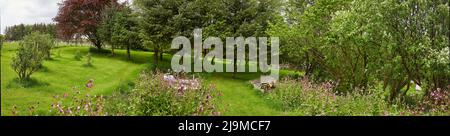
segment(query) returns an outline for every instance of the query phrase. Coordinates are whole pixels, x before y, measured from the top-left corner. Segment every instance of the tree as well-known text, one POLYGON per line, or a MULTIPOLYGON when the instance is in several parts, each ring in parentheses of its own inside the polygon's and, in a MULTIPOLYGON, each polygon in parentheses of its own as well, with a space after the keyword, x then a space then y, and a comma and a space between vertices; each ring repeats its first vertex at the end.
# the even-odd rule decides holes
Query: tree
POLYGON ((112 34, 113 28, 115 24, 114 20, 116 15, 116 12, 121 9, 121 5, 111 5, 107 7, 106 7, 103 12, 102 15, 102 20, 99 26, 98 27, 98 34, 101 40, 105 43, 109 44, 111 47, 112 54, 114 57, 115 53, 116 52, 114 52, 117 45, 117 44, 112 41, 112 34))
POLYGON ((271 24, 271 29, 267 32, 273 36, 280 36, 282 56, 301 65, 306 70, 306 74, 316 80, 331 80, 337 82, 336 91, 342 91, 365 90, 382 82, 384 89, 389 88, 391 102, 399 97, 404 98, 410 88, 411 81, 425 89, 424 95, 433 90, 444 89, 448 90, 448 82, 450 78, 449 39, 449 2, 444 0, 438 1, 406 0, 402 1, 394 0, 377 0, 371 1, 353 0, 318 0, 310 1, 304 6, 306 1, 290 0, 284 10, 286 14, 282 15, 276 23, 271 24))
POLYGON ((140 44, 140 40, 138 30, 138 24, 136 20, 136 17, 132 14, 131 9, 130 9, 126 7, 124 9, 119 12, 117 12, 117 17, 116 15, 115 23, 112 35, 112 41, 121 45, 125 47, 127 51, 127 56, 130 61, 131 59, 131 54, 130 49, 134 46, 136 46, 140 44))
MULTIPOLYGON (((355 22, 359 21, 358 14, 353 14, 343 11, 352 11, 350 4, 351 0, 313 0, 309 1, 301 0, 290 0, 285 3, 286 7, 281 11, 287 14, 280 17, 276 23, 272 24, 268 32, 271 36, 279 36, 281 41, 281 57, 291 63, 300 64, 298 65, 306 71, 305 75, 312 77, 317 80, 331 80, 339 82, 338 90, 345 91, 355 88, 367 88, 364 86, 366 79, 359 76, 363 73, 365 68, 358 68, 361 66, 368 66, 363 64, 368 55, 359 56, 366 50, 360 50, 365 47, 356 45, 366 43, 357 38, 359 32, 352 32, 355 25, 359 27, 355 22)), ((361 8, 356 3, 353 8, 361 8)))
POLYGON ((4 36, 1 34, 0 35, 0 54, 1 56, 1 52, 3 45, 4 36))
POLYGON ((131 8, 124 4, 119 7, 112 7, 106 10, 102 23, 99 28, 100 36, 104 41, 109 43, 112 47, 112 51, 114 55, 114 47, 123 47, 127 49, 127 56, 131 61, 131 56, 130 51, 132 47, 140 44, 140 38, 139 38, 137 17, 132 12, 131 8))
POLYGON ((384 19, 377 13, 384 8, 378 5, 381 1, 357 1, 350 4, 347 10, 336 11, 330 22, 328 36, 327 34, 326 45, 322 51, 326 59, 325 59, 328 69, 335 71, 331 77, 332 80, 339 82, 340 91, 359 89, 364 91, 368 90, 369 84, 373 84, 378 70, 380 69, 380 60, 383 60, 382 55, 382 49, 379 45, 385 43, 376 43, 383 40, 382 32, 383 22, 380 22, 384 19))
POLYGON ((50 35, 37 33, 34 32, 29 35, 25 36, 23 40, 19 44, 20 46, 15 57, 12 58, 11 66, 13 69, 18 75, 19 80, 24 81, 29 80, 31 75, 32 74, 38 70, 41 66, 43 61, 47 55, 47 47, 51 47, 53 43, 50 35))
POLYGON ((448 58, 449 48, 449 17, 449 2, 445 0, 433 1, 427 1, 413 0, 401 1, 386 0, 384 9, 381 13, 385 17, 384 19, 387 23, 384 28, 389 36, 385 38, 389 44, 385 48, 389 57, 384 66, 385 70, 391 72, 386 74, 384 82, 386 86, 391 86, 391 100, 395 99, 398 95, 405 96, 410 86, 409 82, 412 81, 416 84, 423 87, 427 96, 433 90, 448 88, 448 82, 450 79, 450 62, 448 58), (405 91, 401 92, 405 85, 407 88, 405 91), (397 73, 402 75, 391 76, 397 73))
POLYGON ((159 0, 136 0, 132 3, 134 3, 138 9, 140 16, 139 25, 141 29, 140 34, 139 34, 143 41, 144 46, 151 47, 153 48, 154 56, 154 62, 157 66, 158 62, 158 58, 162 58, 162 53, 169 47, 170 43, 175 36, 179 35, 176 25, 178 20, 174 19, 180 14, 180 7, 184 6, 188 2, 183 0, 167 0, 163 1, 159 0))
MULTIPOLYGON (((223 0, 221 1, 216 1, 219 8, 213 11, 215 19, 211 23, 206 26, 205 30, 208 36, 218 36, 222 38, 227 37, 237 37, 244 36, 242 37, 259 36, 267 36, 265 33, 269 25, 269 23, 275 19, 276 10, 278 10, 278 6, 276 1, 270 0, 250 0, 246 1, 238 0, 223 0)), ((237 47, 238 46, 234 45, 234 56, 233 63, 234 67, 233 78, 236 78, 237 68, 237 47)))
POLYGON ((294 64, 298 64, 297 67, 305 71, 305 75, 311 75, 314 68, 314 64, 311 60, 310 54, 305 50, 304 46, 307 41, 303 40, 301 35, 305 32, 301 27, 300 29, 302 17, 307 10, 313 6, 316 0, 288 0, 280 4, 282 4, 281 8, 276 16, 276 20, 270 23, 267 33, 271 36, 275 36, 280 38, 280 57, 281 61, 294 64))
POLYGON ((43 34, 48 34, 52 36, 54 38, 56 38, 56 29, 55 31, 56 25, 54 24, 49 24, 39 23, 41 24, 36 24, 28 25, 22 24, 10 26, 6 27, 5 32, 5 38, 8 40, 13 41, 22 40, 24 36, 25 36, 33 32, 39 32, 43 34))
POLYGON ((93 45, 99 49, 102 47, 102 42, 98 34, 97 28, 101 21, 102 17, 101 18, 102 12, 107 6, 112 5, 116 5, 118 0, 95 0, 91 1, 87 0, 66 0, 59 4, 59 10, 57 15, 54 19, 57 23, 57 31, 59 36, 64 39, 72 39, 76 35, 82 35, 87 37, 93 44, 93 45))
POLYGON ((24 24, 19 24, 21 25, 15 25, 10 27, 6 27, 5 31, 5 35, 6 39, 11 41, 22 40, 25 35, 26 35, 26 31, 25 26, 24 24))

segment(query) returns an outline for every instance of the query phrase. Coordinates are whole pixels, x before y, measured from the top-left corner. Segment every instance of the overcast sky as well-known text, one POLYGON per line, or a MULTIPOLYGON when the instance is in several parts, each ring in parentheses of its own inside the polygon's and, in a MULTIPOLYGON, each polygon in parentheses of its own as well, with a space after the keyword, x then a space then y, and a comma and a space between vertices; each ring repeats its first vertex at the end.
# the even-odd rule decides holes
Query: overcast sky
MULTIPOLYGON (((4 34, 4 30, 6 26, 9 26, 22 23, 24 24, 45 23, 53 23, 52 19, 56 16, 58 9, 57 3, 60 3, 64 0, 0 0, 1 33, 4 34)), ((126 0, 119 0, 124 1, 126 0)))

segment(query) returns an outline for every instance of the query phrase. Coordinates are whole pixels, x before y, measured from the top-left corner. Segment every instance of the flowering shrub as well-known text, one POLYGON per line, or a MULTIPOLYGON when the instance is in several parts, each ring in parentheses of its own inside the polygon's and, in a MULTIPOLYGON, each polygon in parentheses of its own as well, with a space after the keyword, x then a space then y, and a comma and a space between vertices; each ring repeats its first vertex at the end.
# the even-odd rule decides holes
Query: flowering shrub
POLYGON ((76 92, 72 94, 66 93, 64 95, 60 96, 58 95, 54 96, 54 101, 51 106, 50 114, 54 115, 69 116, 102 116, 109 115, 104 111, 105 103, 105 99, 103 95, 98 96, 96 95, 92 96, 88 94, 83 95, 80 91, 76 91, 76 92))
MULTIPOLYGON (((192 115, 196 116, 205 115, 220 115, 216 108, 215 104, 216 94, 215 87, 212 85, 207 86, 203 84, 201 80, 197 78, 187 79, 185 74, 174 76, 168 80, 168 76, 158 72, 154 73, 149 73, 143 72, 136 82, 133 89, 128 92, 118 92, 108 96, 98 95, 90 95, 77 90, 76 88, 73 89, 73 93, 65 93, 61 95, 55 95, 49 111, 44 113, 39 113, 35 110, 39 103, 29 106, 28 109, 29 115, 44 115, 67 116, 130 116, 134 115, 143 116, 161 115, 166 116, 177 115, 175 116, 192 115)), ((14 116, 19 114, 16 106, 13 106, 11 111, 14 116)))
POLYGON ((329 82, 318 84, 312 83, 308 78, 304 78, 298 81, 289 79, 285 79, 278 84, 276 89, 267 95, 268 99, 274 101, 282 111, 293 111, 302 115, 342 115, 346 116, 351 115, 360 115, 364 116, 369 115, 444 115, 450 115, 448 110, 450 101, 448 91, 439 90, 433 91, 429 98, 424 98, 423 101, 413 105, 408 105, 400 101, 392 104, 387 101, 387 97, 380 87, 370 88, 368 92, 356 90, 345 94, 338 94, 333 91, 334 83, 329 82))
POLYGON ((413 114, 422 114, 441 115, 450 115, 450 110, 449 112, 450 104, 450 94, 448 90, 440 89, 442 88, 438 88, 435 90, 430 92, 430 95, 425 96, 421 103, 418 104, 418 106, 412 109, 413 114))
POLYGON ((163 76, 163 80, 170 86, 174 89, 182 91, 185 91, 189 89, 195 90, 199 89, 199 80, 194 78, 192 79, 185 79, 181 77, 178 77, 178 78, 173 75, 169 74, 164 74, 163 76))
POLYGON ((135 115, 182 115, 180 116, 189 115, 219 115, 214 104, 215 94, 215 87, 211 85, 209 86, 203 85, 200 79, 193 78, 189 80, 185 78, 186 76, 169 77, 159 72, 153 73, 142 73, 139 78, 134 89, 130 95, 130 105, 135 115))

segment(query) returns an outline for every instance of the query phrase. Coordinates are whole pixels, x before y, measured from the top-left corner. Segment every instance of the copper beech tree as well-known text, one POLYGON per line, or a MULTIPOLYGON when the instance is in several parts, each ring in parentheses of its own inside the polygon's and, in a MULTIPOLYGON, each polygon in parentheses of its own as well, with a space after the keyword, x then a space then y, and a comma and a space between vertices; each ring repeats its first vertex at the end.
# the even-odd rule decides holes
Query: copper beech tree
POLYGON ((91 41, 93 45, 99 49, 101 49, 102 45, 102 41, 99 37, 97 30, 98 26, 101 22, 102 16, 101 18, 102 12, 108 5, 118 4, 117 0, 66 0, 59 4, 59 10, 57 15, 54 19, 57 23, 57 32, 59 37, 66 40, 71 39, 75 37, 82 37, 80 36, 86 37, 91 41))

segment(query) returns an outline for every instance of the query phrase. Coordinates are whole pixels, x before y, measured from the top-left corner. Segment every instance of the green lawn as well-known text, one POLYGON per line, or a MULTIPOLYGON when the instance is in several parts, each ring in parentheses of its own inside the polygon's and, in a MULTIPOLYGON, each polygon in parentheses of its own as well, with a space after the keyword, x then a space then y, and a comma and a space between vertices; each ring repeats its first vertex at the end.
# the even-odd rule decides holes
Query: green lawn
POLYGON ((232 73, 210 73, 202 75, 208 81, 213 84, 221 91, 222 95, 219 99, 219 108, 223 115, 228 116, 272 116, 291 115, 295 115, 295 113, 286 112, 275 110, 279 108, 275 108, 276 105, 265 99, 264 94, 258 91, 253 89, 249 82, 251 80, 259 78, 259 74, 251 73, 238 73, 236 79, 232 79, 232 73))

